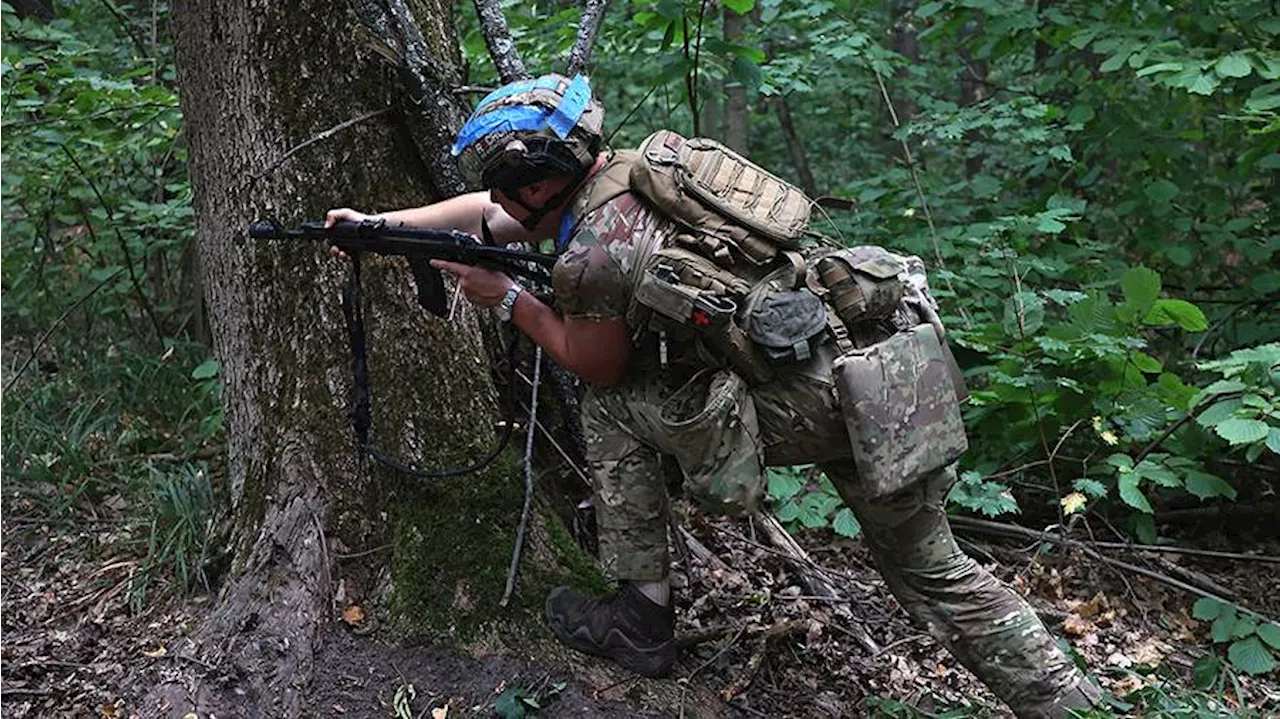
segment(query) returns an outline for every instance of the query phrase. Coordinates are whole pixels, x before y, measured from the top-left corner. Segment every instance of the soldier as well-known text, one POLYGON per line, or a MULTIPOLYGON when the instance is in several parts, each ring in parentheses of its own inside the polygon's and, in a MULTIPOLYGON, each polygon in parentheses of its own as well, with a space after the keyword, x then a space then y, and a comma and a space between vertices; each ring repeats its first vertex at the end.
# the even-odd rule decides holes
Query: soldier
POLYGON ((587 382, 583 419, 599 529, 601 565, 619 586, 610 597, 587 597, 560 586, 546 600, 547 619, 560 641, 650 677, 666 674, 676 656, 667 537, 668 498, 662 468, 664 454, 676 458, 693 493, 714 510, 749 512, 764 486, 762 466, 817 462, 857 517, 885 582, 907 611, 1021 717, 1058 717, 1096 702, 1099 692, 1074 666, 1028 604, 958 549, 944 513, 945 498, 955 479, 954 459, 965 448, 954 391, 938 371, 949 358, 920 263, 873 247, 821 253, 799 251, 785 233, 803 228, 808 201, 796 205, 784 182, 729 154, 709 154, 716 167, 736 168, 718 182, 750 186, 744 212, 675 219, 684 189, 665 196, 661 188, 684 147, 673 133, 654 135, 639 154, 602 148, 602 112, 585 79, 550 75, 504 86, 481 100, 453 147, 463 173, 486 190, 415 208, 370 216, 347 208, 329 211, 327 222, 377 220, 409 226, 451 227, 503 243, 554 239, 560 256, 553 275, 557 309, 547 306, 507 276, 483 268, 435 260, 431 264, 455 274, 467 300, 518 326, 558 364, 587 382), (752 225, 752 205, 774 214, 752 225))

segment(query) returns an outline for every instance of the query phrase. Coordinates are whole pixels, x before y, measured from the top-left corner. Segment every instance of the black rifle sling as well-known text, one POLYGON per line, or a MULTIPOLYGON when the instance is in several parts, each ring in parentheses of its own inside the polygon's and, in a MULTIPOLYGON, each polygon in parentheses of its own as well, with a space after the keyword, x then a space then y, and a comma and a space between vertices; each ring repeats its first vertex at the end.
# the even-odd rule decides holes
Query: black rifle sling
MULTIPOLYGON (((514 390, 509 383, 506 419, 494 447, 485 457, 468 466, 439 471, 421 471, 369 443, 369 433, 371 426, 371 395, 368 379, 367 346, 360 294, 361 257, 359 252, 352 252, 350 256, 352 270, 343 287, 342 302, 352 357, 354 392, 352 416, 359 452, 359 469, 362 474, 366 453, 382 464, 402 473, 419 478, 444 478, 477 472, 489 465, 505 448, 510 438, 514 421, 514 390)), ((515 334, 507 348, 507 363, 514 369, 516 349, 519 337, 515 334)))

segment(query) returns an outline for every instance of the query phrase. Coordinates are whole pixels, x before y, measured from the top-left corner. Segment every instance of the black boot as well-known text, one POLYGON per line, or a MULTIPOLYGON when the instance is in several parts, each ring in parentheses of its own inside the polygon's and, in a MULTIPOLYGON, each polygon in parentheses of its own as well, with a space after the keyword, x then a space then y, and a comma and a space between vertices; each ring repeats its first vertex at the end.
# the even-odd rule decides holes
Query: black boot
POLYGON ((674 663, 676 652, 674 636, 674 609, 653 602, 631 584, 623 582, 614 596, 589 599, 566 587, 557 587, 550 592, 546 603, 547 617, 553 631, 561 642, 576 650, 610 659, 628 669, 648 677, 663 676, 674 663))

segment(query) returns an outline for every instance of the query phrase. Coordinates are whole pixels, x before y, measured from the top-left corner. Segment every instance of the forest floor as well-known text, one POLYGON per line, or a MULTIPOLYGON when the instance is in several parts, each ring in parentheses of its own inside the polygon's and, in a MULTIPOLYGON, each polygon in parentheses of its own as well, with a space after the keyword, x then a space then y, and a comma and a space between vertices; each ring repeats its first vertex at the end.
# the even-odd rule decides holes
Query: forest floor
MULTIPOLYGON (((693 516, 682 547, 695 549, 677 564, 678 633, 699 641, 685 648, 670 680, 645 680, 592 658, 567 664, 510 651, 461 653, 431 646, 431 641, 357 635, 338 620, 322 631, 307 703, 317 716, 367 717, 558 716, 622 717, 729 716, 806 717, 899 716, 1010 716, 990 693, 908 619, 881 581, 861 540, 836 538, 826 531, 798 536, 810 559, 808 566, 768 545, 750 523, 693 516), (848 602, 815 597, 803 579, 806 573, 827 578, 848 602)), ((249 698, 213 713, 199 707, 199 700, 177 696, 163 713, 138 705, 153 683, 180 676, 218 682, 220 669, 175 650, 209 607, 209 597, 171 597, 134 612, 128 591, 140 564, 121 552, 108 515, 57 531, 9 503, 3 518, 2 581, 3 717, 12 718, 171 716, 202 719, 261 716, 249 698)), ((1080 550, 1026 540, 997 539, 961 530, 965 550, 1027 597, 1056 634, 1068 636, 1093 675, 1113 696, 1159 697, 1191 684, 1192 665, 1209 647, 1208 624, 1190 618, 1194 595, 1137 573, 1108 566, 1080 550)), ((1244 606, 1274 618, 1280 614, 1276 564, 1148 552, 1113 555, 1182 581, 1214 587, 1244 606)), ((1253 710, 1260 717, 1280 714, 1280 676, 1239 677, 1216 694, 1222 716, 1253 710)), ((1217 532, 1183 536, 1189 546, 1275 557, 1280 549, 1274 525, 1265 534, 1230 541, 1217 532)))

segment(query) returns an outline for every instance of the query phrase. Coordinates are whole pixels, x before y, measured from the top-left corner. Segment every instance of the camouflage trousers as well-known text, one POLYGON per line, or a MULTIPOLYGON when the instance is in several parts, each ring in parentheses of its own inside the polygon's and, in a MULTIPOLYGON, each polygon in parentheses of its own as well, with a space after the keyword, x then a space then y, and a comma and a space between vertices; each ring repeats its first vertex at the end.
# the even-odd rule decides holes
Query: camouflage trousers
MULTIPOLYGON (((1070 708, 1089 707, 1099 693, 1076 668, 1025 601, 960 550, 953 537, 944 512, 945 497, 955 480, 954 466, 946 468, 890 496, 871 501, 862 496, 855 464, 849 456, 849 441, 831 389, 829 356, 820 356, 790 374, 753 391, 766 459, 771 464, 818 462, 857 517, 885 583, 908 613, 1021 717, 1066 717, 1070 708)), ((607 573, 617 580, 657 581, 668 574, 668 495, 662 448, 670 446, 672 438, 662 436, 656 409, 673 390, 665 380, 643 374, 616 388, 590 390, 584 406, 584 427, 594 485, 601 560, 607 573)))

